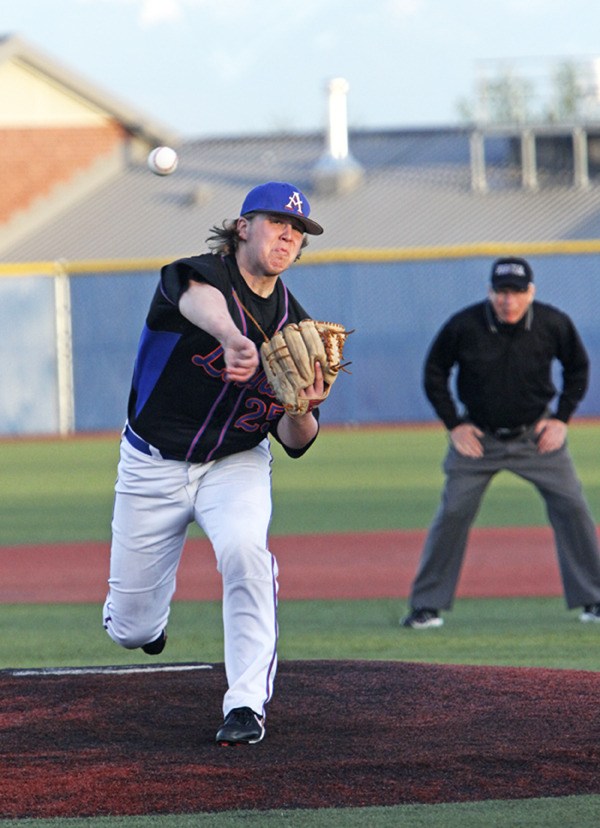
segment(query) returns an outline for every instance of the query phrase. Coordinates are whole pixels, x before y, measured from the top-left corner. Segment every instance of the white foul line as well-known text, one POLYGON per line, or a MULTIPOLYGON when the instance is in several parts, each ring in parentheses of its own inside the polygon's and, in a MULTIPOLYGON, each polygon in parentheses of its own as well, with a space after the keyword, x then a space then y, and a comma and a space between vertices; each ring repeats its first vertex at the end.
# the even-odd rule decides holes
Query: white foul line
POLYGON ((42 676, 83 675, 125 674, 169 672, 176 672, 202 670, 213 670, 212 665, 198 664, 191 665, 181 664, 183 665, 129 666, 107 666, 89 667, 21 669, 0 671, 15 677, 42 676))

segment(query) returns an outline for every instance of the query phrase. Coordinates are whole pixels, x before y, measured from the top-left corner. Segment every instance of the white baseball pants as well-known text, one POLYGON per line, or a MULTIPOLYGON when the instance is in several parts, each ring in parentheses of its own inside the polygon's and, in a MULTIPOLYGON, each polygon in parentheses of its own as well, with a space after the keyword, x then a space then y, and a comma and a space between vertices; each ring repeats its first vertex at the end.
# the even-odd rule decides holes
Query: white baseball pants
POLYGON ((167 625, 171 601, 175 592, 177 570, 189 524, 196 520, 212 544, 223 585, 224 656, 228 688, 223 701, 224 716, 233 708, 247 706, 263 716, 265 705, 271 697, 277 664, 277 563, 269 551, 267 540, 272 508, 271 489, 271 454, 268 438, 253 449, 203 464, 187 463, 144 454, 122 438, 113 517, 109 591, 104 607, 104 625, 110 637, 125 648, 136 648, 156 639, 167 625))

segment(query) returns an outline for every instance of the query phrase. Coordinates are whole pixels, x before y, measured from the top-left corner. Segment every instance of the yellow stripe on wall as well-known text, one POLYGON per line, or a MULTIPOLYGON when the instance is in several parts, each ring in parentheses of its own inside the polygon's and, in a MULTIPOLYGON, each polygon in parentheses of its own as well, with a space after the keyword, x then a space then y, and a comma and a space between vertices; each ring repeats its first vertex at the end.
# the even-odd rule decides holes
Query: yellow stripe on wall
MULTIPOLYGON (((373 263, 399 261, 469 258, 485 256, 520 255, 563 255, 600 253, 600 239, 567 241, 514 243, 502 242, 486 242, 462 245, 372 249, 366 248, 352 248, 336 249, 315 253, 305 253, 298 264, 361 263, 373 263)), ((160 270, 162 266, 181 257, 176 254, 171 257, 128 259, 104 259, 43 261, 33 262, 0 263, 0 277, 39 276, 53 276, 66 273, 80 275, 104 273, 160 270)))

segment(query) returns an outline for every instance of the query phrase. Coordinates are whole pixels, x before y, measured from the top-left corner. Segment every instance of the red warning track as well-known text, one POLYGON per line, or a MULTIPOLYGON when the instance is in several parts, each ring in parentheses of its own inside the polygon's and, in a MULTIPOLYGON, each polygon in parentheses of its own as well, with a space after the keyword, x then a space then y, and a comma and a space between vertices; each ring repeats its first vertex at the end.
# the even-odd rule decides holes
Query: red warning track
MULTIPOLYGON (((272 537, 270 546, 280 565, 280 599, 405 598, 414 576, 425 535, 425 531, 386 531, 380 532, 272 537)), ((472 531, 457 596, 470 597, 553 596, 562 592, 551 530, 547 527, 476 529, 472 531)), ((78 603, 103 601, 109 569, 109 543, 87 543, 0 547, 0 603, 78 603)), ((219 600, 221 593, 220 580, 210 545, 206 540, 192 539, 187 542, 178 574, 177 600, 219 600)))

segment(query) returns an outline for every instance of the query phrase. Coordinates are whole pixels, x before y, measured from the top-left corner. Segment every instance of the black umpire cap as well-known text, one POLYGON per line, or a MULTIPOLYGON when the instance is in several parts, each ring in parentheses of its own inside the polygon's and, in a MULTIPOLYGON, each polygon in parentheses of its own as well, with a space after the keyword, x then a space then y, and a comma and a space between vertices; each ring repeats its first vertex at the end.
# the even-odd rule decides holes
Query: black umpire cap
POLYGON ((528 262, 524 259, 516 257, 507 257, 496 260, 492 266, 491 277, 491 285, 494 290, 500 290, 504 288, 511 288, 518 291, 526 291, 533 280, 533 272, 528 262))

